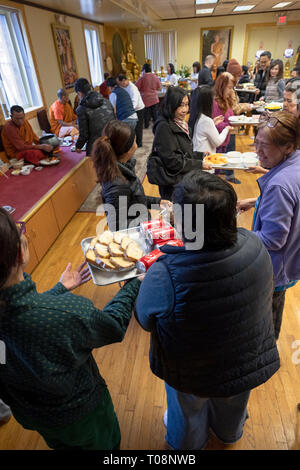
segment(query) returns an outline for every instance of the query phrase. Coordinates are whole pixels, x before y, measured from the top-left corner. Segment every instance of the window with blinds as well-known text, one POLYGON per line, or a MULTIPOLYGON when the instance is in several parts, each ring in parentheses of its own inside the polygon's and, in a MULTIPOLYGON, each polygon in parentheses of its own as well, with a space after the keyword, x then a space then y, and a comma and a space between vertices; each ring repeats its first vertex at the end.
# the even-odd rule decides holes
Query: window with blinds
POLYGON ((95 27, 86 24, 84 28, 87 52, 90 71, 91 81, 93 87, 99 86, 104 80, 102 61, 100 46, 98 31, 95 27))
POLYGON ((43 106, 41 95, 28 42, 21 15, 19 11, 0 6, 0 94, 1 106, 3 114, 6 119, 10 117, 10 108, 14 105, 22 106, 26 112, 34 108, 43 106))
POLYGON ((152 64, 152 70, 160 70, 161 66, 163 66, 165 71, 168 63, 173 63, 176 70, 177 48, 177 35, 176 31, 162 31, 158 32, 144 32, 145 56, 146 58, 151 60, 152 64))

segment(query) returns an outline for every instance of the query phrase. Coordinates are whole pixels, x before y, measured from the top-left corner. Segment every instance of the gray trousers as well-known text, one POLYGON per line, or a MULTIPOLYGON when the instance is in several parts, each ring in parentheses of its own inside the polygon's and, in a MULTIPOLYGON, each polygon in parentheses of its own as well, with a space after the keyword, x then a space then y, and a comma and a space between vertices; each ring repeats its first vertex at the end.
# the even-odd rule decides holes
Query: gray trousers
POLYGON ((0 424, 2 424, 2 422, 6 422, 11 415, 11 411, 9 407, 1 400, 0 401, 0 424))

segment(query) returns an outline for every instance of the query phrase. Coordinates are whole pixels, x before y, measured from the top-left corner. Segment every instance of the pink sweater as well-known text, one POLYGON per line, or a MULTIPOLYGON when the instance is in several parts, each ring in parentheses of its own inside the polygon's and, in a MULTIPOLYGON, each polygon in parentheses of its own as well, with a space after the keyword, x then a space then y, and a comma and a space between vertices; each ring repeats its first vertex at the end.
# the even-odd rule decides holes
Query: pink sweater
MULTIPOLYGON (((224 116, 224 121, 216 126, 220 134, 224 128, 230 125, 229 117, 234 115, 233 111, 230 107, 226 112, 220 108, 218 103, 217 103, 214 99, 213 104, 212 118, 222 115, 224 116)), ((224 149, 228 144, 230 137, 230 133, 228 133, 228 135, 221 148, 224 152, 224 149)))
POLYGON ((154 105, 158 103, 159 99, 157 93, 157 91, 161 89, 161 84, 159 78, 155 74, 151 73, 146 73, 141 77, 139 78, 135 84, 139 90, 146 108, 154 105))

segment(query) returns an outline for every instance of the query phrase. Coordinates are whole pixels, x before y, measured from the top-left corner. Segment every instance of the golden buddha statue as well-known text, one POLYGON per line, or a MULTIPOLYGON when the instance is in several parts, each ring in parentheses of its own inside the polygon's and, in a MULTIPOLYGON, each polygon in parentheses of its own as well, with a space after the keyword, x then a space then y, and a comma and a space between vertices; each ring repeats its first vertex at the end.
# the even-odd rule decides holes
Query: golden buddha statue
POLYGON ((166 74, 164 72, 164 66, 161 66, 160 69, 161 70, 160 75, 162 77, 166 77, 166 74))

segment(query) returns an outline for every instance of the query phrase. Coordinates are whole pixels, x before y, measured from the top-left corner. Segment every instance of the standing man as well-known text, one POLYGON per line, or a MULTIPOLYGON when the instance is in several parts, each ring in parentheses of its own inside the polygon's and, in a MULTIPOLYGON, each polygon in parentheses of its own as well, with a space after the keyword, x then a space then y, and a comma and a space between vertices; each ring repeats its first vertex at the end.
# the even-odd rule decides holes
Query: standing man
POLYGON ((126 75, 120 74, 117 79, 117 82, 120 87, 127 91, 132 101, 133 107, 136 112, 138 119, 135 130, 136 136, 136 142, 138 147, 142 147, 143 134, 144 114, 144 110, 145 106, 140 93, 136 85, 131 82, 127 79, 126 75))
POLYGON ((258 89, 256 93, 255 92, 256 98, 257 99, 258 99, 264 96, 266 88, 267 82, 268 69, 269 69, 271 62, 271 54, 269 51, 265 51, 261 53, 259 60, 259 69, 255 76, 254 84, 257 88, 258 89))
POLYGON ((215 67, 216 57, 213 55, 209 55, 205 58, 205 62, 203 67, 200 71, 198 77, 198 86, 202 85, 206 85, 213 86, 214 82, 211 71, 215 67))
POLYGON ((45 158, 44 152, 50 153, 54 148, 48 144, 39 144, 39 138, 34 132, 29 122, 25 118, 24 110, 21 106, 15 105, 11 107, 10 112, 11 120, 4 125, 1 135, 3 145, 8 159, 12 159, 17 158, 18 160, 23 159, 28 162, 38 165, 40 160, 45 158))
POLYGON ((79 136, 76 145, 76 150, 79 154, 83 146, 87 143, 86 150, 86 155, 90 156, 93 144, 96 139, 101 136, 103 128, 107 123, 115 118, 113 107, 109 101, 93 90, 87 79, 83 78, 79 78, 75 83, 75 92, 77 93, 79 100, 79 105, 76 110, 77 118, 78 116, 79 136))
POLYGON ((49 117, 51 128, 51 132, 57 135, 58 137, 63 138, 66 136, 73 136, 79 134, 78 128, 76 124, 77 117, 72 107, 69 103, 69 97, 67 91, 63 89, 59 89, 57 93, 58 99, 50 106, 49 111, 49 117))
POLYGON ((144 63, 142 70, 142 76, 136 81, 136 85, 140 92, 142 98, 145 105, 144 116, 144 124, 145 128, 149 128, 151 116, 154 124, 158 116, 158 106, 159 102, 158 91, 160 91, 162 87, 159 79, 152 71, 150 64, 144 63))
POLYGON ((275 339, 272 317, 273 269, 270 257, 261 240, 253 233, 243 228, 237 228, 236 216, 237 196, 232 186, 217 176, 195 169, 186 175, 175 188, 173 196, 175 224, 184 243, 184 247, 165 245, 160 248, 163 253, 147 272, 140 289, 136 306, 137 318, 142 327, 151 333, 150 366, 153 373, 165 382, 168 408, 164 420, 167 430, 166 441, 174 450, 200 450, 207 444, 210 428, 223 443, 232 444, 242 437, 244 423, 248 417, 247 406, 251 390, 265 382, 279 369, 280 362, 275 339), (201 208, 204 208, 204 225, 201 215, 201 208))
POLYGON ((130 95, 123 88, 119 86, 115 78, 112 77, 107 80, 107 84, 111 92, 109 98, 110 101, 114 109, 117 119, 127 123, 129 125, 135 130, 138 120, 137 112, 136 114, 130 95))

